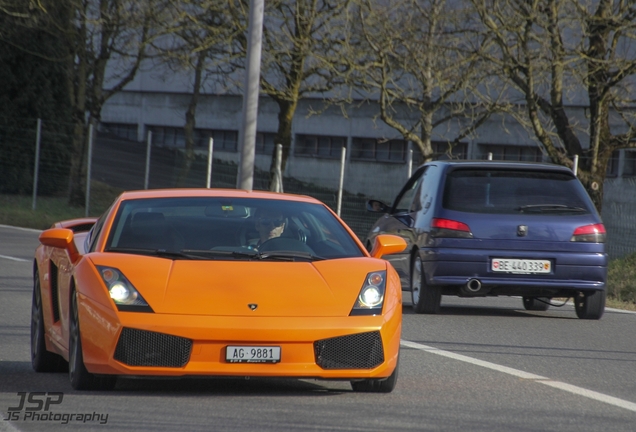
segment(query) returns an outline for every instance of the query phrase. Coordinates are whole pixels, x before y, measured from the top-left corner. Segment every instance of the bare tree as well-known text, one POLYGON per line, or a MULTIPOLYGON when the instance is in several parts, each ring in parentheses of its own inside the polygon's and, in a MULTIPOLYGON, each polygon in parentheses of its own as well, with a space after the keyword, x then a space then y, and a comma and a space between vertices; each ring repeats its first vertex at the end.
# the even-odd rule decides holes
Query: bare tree
POLYGON ((35 11, 46 11, 46 10, 41 0, 0 0, 0 15, 4 15, 15 18, 27 19, 30 18, 35 11))
POLYGON ((636 6, 630 0, 471 0, 487 32, 497 44, 499 50, 487 60, 497 65, 502 79, 512 84, 521 95, 525 112, 516 118, 530 129, 553 162, 572 167, 575 155, 581 156, 577 174, 590 194, 598 210, 602 209, 603 187, 608 162, 615 150, 635 147, 636 129, 633 94, 636 68, 636 52, 633 43, 636 36, 636 6), (581 115, 577 105, 585 107, 585 118, 581 115))
POLYGON ((74 126, 68 195, 70 205, 83 205, 86 162, 86 139, 89 124, 99 122, 102 107, 107 99, 124 88, 133 79, 145 56, 148 43, 156 33, 156 29, 162 21, 158 16, 164 9, 159 4, 164 0, 149 0, 142 2, 131 0, 31 0, 28 19, 16 20, 16 25, 35 26, 49 32, 52 37, 62 40, 64 49, 57 52, 30 52, 43 58, 60 62, 65 65, 74 126))
POLYGON ((177 186, 183 186, 195 159, 195 143, 196 111, 201 93, 206 82, 220 81, 224 83, 232 72, 229 61, 232 57, 232 44, 238 30, 232 26, 228 13, 227 2, 222 0, 170 0, 172 23, 166 27, 165 34, 154 46, 162 62, 168 65, 171 73, 186 73, 192 75, 192 91, 185 115, 184 133, 185 137, 185 149, 183 161, 177 181, 177 186))
MULTIPOLYGON (((275 139, 277 144, 282 144, 283 150, 282 167, 284 171, 292 139, 292 123, 300 100, 307 95, 326 94, 342 82, 342 75, 336 72, 336 65, 340 64, 340 48, 344 39, 344 14, 350 0, 269 0, 265 2, 262 54, 261 77, 261 91, 273 99, 279 106, 277 135, 275 139)), ((245 0, 232 1, 235 24, 246 30, 249 2, 245 0)), ((239 52, 245 57, 247 48, 247 35, 245 30, 242 37, 237 40, 239 52)), ((269 173, 273 174, 275 161, 273 156, 269 173)), ((270 187, 274 186, 270 180, 270 187)))
POLYGON ((479 34, 467 9, 459 1, 435 0, 357 0, 350 16, 348 44, 350 53, 344 58, 350 62, 348 80, 353 89, 352 98, 379 102, 379 116, 381 120, 419 148, 425 161, 432 159, 433 151, 431 144, 433 137, 448 143, 450 149, 475 131, 498 107, 494 100, 501 90, 489 87, 491 70, 481 55, 490 45, 488 37, 479 34))

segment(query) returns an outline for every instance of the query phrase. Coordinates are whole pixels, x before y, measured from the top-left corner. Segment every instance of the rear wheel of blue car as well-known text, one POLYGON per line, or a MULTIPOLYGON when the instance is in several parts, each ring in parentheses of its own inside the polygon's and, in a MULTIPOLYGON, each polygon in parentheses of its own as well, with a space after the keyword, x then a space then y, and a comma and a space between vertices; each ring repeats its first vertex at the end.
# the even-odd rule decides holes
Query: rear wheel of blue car
POLYGON ((546 297, 532 298, 534 297, 523 297, 523 303, 525 310, 534 311, 545 311, 549 309, 550 303, 550 298, 546 297))
POLYGON ((606 293, 603 289, 602 291, 595 291, 588 293, 578 292, 574 298, 575 308, 578 318, 583 319, 597 320, 601 318, 604 312, 606 300, 606 293))
POLYGON ((440 311, 441 297, 441 291, 440 287, 430 286, 426 283, 426 279, 423 269, 422 261, 419 254, 415 254, 412 259, 411 268, 410 286, 413 310, 417 313, 422 314, 436 314, 440 311))

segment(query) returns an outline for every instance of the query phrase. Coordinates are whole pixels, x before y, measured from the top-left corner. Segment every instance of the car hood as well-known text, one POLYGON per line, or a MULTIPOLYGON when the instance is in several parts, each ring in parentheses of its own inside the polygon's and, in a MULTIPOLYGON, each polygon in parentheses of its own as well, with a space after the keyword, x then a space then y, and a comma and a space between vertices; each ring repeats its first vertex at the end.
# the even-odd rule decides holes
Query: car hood
POLYGON ((92 259, 95 265, 104 265, 118 268, 140 293, 156 313, 164 314, 232 316, 314 317, 321 316, 348 316, 368 272, 386 270, 386 262, 372 258, 353 258, 307 262, 202 261, 182 260, 173 260, 154 257, 129 255, 116 254, 101 254, 101 259, 92 259))

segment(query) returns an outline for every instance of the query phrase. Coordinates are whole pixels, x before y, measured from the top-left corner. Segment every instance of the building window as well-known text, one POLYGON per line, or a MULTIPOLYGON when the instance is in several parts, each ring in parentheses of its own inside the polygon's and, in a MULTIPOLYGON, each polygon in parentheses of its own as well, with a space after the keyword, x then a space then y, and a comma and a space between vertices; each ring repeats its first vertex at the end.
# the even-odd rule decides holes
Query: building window
MULTIPOLYGON (((432 141, 431 146, 433 151, 432 160, 452 160, 467 159, 467 154, 468 144, 461 142, 453 145, 451 142, 432 141)), ((417 166, 421 165, 423 163, 424 159, 423 155, 416 143, 412 145, 413 151, 413 164, 417 166)))
POLYGON ((138 128, 137 124, 110 123, 102 123, 100 129, 104 132, 112 134, 118 137, 130 140, 137 141, 138 139, 138 128))
POLYGON ((447 142, 440 142, 436 141, 431 143, 432 148, 433 152, 433 160, 467 159, 467 151, 468 145, 462 142, 452 145, 454 144, 447 142))
POLYGON ((224 151, 231 152, 237 152, 238 142, 238 131, 220 130, 214 130, 212 136, 214 140, 214 150, 224 151))
POLYGON ((274 151, 276 134, 274 133, 268 133, 258 132, 256 136, 255 153, 258 154, 272 155, 274 151))
POLYGON ((406 154, 407 144, 405 140, 394 139, 394 140, 367 138, 354 138, 352 142, 351 160, 361 160, 385 162, 404 162, 406 154))
MULTIPOLYGON (((238 133, 235 131, 222 130, 194 129, 194 143, 195 147, 207 148, 209 145, 209 139, 213 138, 214 150, 237 152, 238 133)), ((180 127, 148 126, 148 130, 152 133, 152 141, 153 145, 163 147, 172 147, 185 148, 185 135, 184 128, 180 127)))
POLYGON ((627 177, 631 177, 636 176, 636 150, 625 150, 624 155, 623 176, 627 177))
POLYGON ((480 144, 481 156, 483 159, 487 159, 489 153, 492 153, 492 160, 499 160, 524 161, 529 162, 541 162, 543 159, 543 154, 538 146, 518 146, 502 145, 480 144))
POLYGON ((305 135, 297 135, 296 139, 295 152, 296 155, 305 156, 310 156, 328 158, 339 158, 342 153, 342 148, 346 146, 346 138, 344 137, 305 135))
POLYGON ((618 174, 619 163, 619 159, 620 151, 613 151, 611 156, 609 160, 608 161, 606 172, 606 177, 616 177, 618 174))

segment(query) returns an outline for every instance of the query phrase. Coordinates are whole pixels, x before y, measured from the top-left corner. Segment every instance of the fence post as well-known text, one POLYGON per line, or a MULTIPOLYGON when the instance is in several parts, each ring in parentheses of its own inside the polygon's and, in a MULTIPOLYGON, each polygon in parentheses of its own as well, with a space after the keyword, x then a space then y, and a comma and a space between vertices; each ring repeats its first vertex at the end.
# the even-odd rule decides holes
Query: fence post
POLYGON ((573 168, 573 172, 576 177, 577 175, 578 169, 579 155, 574 155, 573 168))
POLYGON ((89 216, 90 191, 91 181, 92 152, 93 146, 93 123, 89 124, 88 141, 87 169, 86 184, 85 210, 85 217, 89 216))
POLYGON ((207 173, 206 188, 210 188, 211 186, 212 167, 213 161, 213 141, 214 141, 212 137, 210 137, 209 142, 208 163, 207 169, 207 173))
POLYGON ((411 147, 411 142, 409 141, 407 157, 407 180, 411 178, 412 174, 413 154, 413 150, 411 147))
POLYGON ((275 170, 274 174, 275 176, 273 183, 273 191, 281 193, 283 192, 283 186, 282 163, 282 144, 276 144, 275 161, 275 170))
POLYGON ((36 203, 37 193, 39 174, 39 160, 40 156, 41 136, 41 120, 39 117, 37 120, 36 140, 35 163, 34 170, 33 191, 32 210, 36 210, 36 203))
POLYGON ((146 161, 145 172, 144 189, 147 190, 149 185, 149 175, 150 167, 151 149, 152 135, 152 131, 148 131, 147 142, 146 161))
POLYGON ((337 215, 340 216, 341 212, 342 197, 343 191, 344 175, 345 171, 346 155, 346 147, 342 146, 341 159, 340 175, 338 192, 337 209, 337 215))

